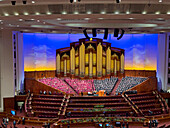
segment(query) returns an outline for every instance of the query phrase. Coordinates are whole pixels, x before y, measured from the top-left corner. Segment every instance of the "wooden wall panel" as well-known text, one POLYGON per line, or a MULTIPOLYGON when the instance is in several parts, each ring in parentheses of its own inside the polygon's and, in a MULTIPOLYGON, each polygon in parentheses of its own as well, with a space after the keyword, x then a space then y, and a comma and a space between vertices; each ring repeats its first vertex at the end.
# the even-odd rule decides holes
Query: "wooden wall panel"
POLYGON ((15 98, 13 97, 9 97, 7 98, 3 98, 3 103, 4 111, 9 112, 10 114, 11 109, 14 109, 15 105, 15 98))
POLYGON ((66 93, 59 90, 57 89, 55 89, 49 86, 37 81, 38 80, 32 79, 25 79, 25 89, 27 93, 29 89, 31 93, 34 93, 39 94, 40 90, 43 91, 48 91, 46 92, 51 91, 52 93, 56 92, 60 92, 61 93, 62 92, 64 94, 66 93))
POLYGON ((125 70, 125 76, 129 76, 140 77, 156 77, 156 71, 144 70, 125 70))
MULTIPOLYGON (((156 77, 156 71, 142 70, 125 70, 125 72, 126 73, 122 74, 119 72, 118 71, 117 77, 121 78, 125 76, 129 76, 140 77, 156 77)), ((39 79, 44 77, 48 78, 49 77, 55 77, 56 71, 54 70, 52 71, 35 71, 25 72, 25 76, 26 80, 28 78, 35 79, 39 79)))
POLYGON ((53 71, 29 71, 25 72, 25 78, 38 79, 45 77, 47 78, 50 77, 55 77, 56 70, 51 70, 53 71))
POLYGON ((136 86, 128 90, 128 91, 131 90, 137 90, 138 93, 151 92, 149 91, 157 90, 157 78, 155 77, 149 77, 148 80, 147 80, 136 86))

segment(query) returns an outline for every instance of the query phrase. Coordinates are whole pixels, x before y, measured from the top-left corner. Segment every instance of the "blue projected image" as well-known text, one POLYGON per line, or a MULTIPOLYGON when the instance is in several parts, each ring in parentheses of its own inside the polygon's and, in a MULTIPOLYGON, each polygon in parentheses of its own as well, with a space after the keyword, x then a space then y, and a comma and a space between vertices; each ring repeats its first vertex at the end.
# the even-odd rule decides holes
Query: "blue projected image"
MULTIPOLYGON (((66 47, 70 47, 70 42, 75 42, 82 38, 85 38, 84 34, 54 34, 28 33, 24 33, 23 35, 24 49, 24 70, 26 71, 30 71, 51 70, 56 70, 56 49, 64 48, 66 47)), ((106 42, 110 42, 112 47, 121 48, 125 50, 125 69, 128 70, 156 70, 157 60, 157 49, 158 35, 156 34, 124 34, 123 38, 120 40, 116 40, 118 39, 112 36, 114 35, 109 34, 107 40, 103 40, 106 42)), ((103 39, 103 34, 98 34, 97 37, 103 39)), ((92 37, 91 33, 89 36, 92 37)))

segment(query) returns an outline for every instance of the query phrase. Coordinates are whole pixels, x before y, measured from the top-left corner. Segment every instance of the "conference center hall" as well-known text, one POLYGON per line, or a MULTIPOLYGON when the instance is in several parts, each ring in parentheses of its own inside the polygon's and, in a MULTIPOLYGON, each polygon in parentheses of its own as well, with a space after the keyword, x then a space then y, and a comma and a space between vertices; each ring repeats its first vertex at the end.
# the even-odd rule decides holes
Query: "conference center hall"
POLYGON ((0 0, 0 128, 170 128, 170 29, 170 0, 0 0))

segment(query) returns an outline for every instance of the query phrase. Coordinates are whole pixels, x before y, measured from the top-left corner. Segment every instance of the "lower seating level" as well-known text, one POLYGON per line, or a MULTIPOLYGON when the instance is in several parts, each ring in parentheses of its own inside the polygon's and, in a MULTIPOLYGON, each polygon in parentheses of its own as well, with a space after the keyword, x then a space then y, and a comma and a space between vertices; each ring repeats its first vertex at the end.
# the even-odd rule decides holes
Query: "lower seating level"
POLYGON ((167 106, 163 106, 163 104, 154 92, 149 92, 151 93, 131 94, 126 94, 111 96, 75 96, 66 95, 62 96, 60 95, 56 95, 32 94, 29 98, 28 105, 28 112, 30 112, 32 116, 44 118, 72 118, 93 117, 110 117, 141 116, 150 116, 155 115, 166 114, 165 107, 167 106))

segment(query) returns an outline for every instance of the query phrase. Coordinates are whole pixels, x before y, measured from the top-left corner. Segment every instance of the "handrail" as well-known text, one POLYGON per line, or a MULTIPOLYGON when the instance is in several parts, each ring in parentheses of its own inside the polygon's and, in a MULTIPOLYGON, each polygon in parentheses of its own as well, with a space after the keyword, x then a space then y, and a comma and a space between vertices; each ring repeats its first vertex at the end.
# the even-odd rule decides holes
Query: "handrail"
POLYGON ((155 92, 159 97, 164 106, 166 111, 167 111, 168 114, 169 112, 169 108, 165 100, 160 94, 160 92, 159 94, 156 90, 155 92))
POLYGON ((27 105, 29 94, 30 93, 28 93, 26 98, 24 106, 25 106, 25 111, 27 114, 27 105))
POLYGON ((127 94, 123 94, 126 96, 124 97, 128 97, 127 98, 131 104, 132 105, 134 105, 132 106, 136 109, 135 110, 139 111, 142 116, 144 116, 143 112, 139 109, 137 105, 132 101, 130 97, 129 98, 127 94))

